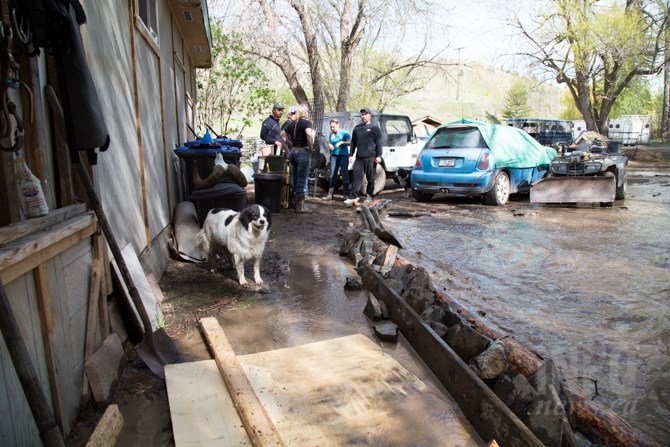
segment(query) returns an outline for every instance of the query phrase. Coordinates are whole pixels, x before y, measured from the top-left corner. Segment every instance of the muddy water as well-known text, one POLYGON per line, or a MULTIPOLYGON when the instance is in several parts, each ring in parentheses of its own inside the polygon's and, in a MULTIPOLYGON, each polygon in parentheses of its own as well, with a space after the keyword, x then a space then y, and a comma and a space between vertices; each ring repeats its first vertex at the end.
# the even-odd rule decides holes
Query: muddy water
POLYGON ((445 199, 437 199, 449 208, 432 216, 408 220, 387 218, 387 222, 410 249, 401 250, 400 255, 425 266, 445 285, 450 296, 473 310, 484 312, 489 320, 527 344, 543 356, 553 358, 570 384, 620 413, 636 426, 665 445, 670 444, 670 342, 670 180, 666 173, 639 172, 629 178, 628 198, 611 208, 579 206, 574 207, 530 205, 527 201, 511 202, 508 207, 497 208, 445 199))
MULTIPOLYGON (((244 306, 224 313, 217 317, 237 355, 252 354, 305 344, 355 334, 365 334, 384 351, 425 383, 429 391, 423 395, 421 402, 404 401, 405 420, 413 414, 427 415, 439 425, 449 424, 453 429, 448 441, 440 440, 441 445, 481 445, 482 440, 472 429, 452 399, 402 338, 398 344, 379 341, 373 334, 373 325, 363 314, 368 294, 363 291, 346 291, 342 289, 347 277, 358 277, 351 265, 334 254, 327 254, 320 257, 309 256, 297 257, 291 260, 287 282, 279 294, 267 294, 264 299, 244 301, 244 306)), ((429 433, 421 429, 426 424, 418 423, 407 427, 401 432, 405 440, 413 440, 412 445, 434 446, 438 440, 428 440, 429 433)), ((403 445, 409 442, 388 443, 373 439, 360 440, 355 445, 403 445)), ((366 386, 359 386, 361 394, 367 394, 366 386)), ((330 445, 354 445, 348 442, 339 444, 334 440, 330 445)), ((372 408, 372 400, 366 403, 366 408, 372 408)), ((391 436, 389 431, 383 436, 391 436)))

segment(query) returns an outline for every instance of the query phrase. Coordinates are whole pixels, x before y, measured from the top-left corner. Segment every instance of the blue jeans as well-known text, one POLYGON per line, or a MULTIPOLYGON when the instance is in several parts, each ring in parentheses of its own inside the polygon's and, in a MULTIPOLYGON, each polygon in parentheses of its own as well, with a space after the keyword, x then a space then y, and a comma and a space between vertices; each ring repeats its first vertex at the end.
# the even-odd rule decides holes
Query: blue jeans
POLYGON ((310 152, 304 149, 295 148, 290 152, 289 161, 291 165, 292 181, 293 193, 295 198, 299 194, 304 194, 306 197, 308 193, 308 177, 311 154, 310 152))
POLYGON ((334 189, 337 185, 337 174, 339 169, 344 184, 349 184, 349 178, 348 165, 349 155, 331 155, 330 160, 330 175, 329 188, 334 189))

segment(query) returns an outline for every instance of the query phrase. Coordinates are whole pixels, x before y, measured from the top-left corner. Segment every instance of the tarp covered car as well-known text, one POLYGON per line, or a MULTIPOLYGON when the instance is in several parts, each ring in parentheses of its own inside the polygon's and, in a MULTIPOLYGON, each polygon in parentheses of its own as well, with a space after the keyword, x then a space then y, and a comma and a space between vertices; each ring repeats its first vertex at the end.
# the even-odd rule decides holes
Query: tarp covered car
POLYGON ((442 193, 471 196, 483 196, 488 204, 497 205, 504 205, 512 193, 527 192, 532 184, 538 181, 547 174, 547 168, 557 152, 552 148, 543 146, 521 129, 503 125, 490 124, 471 120, 461 120, 440 126, 427 142, 417 158, 411 177, 412 193, 414 198, 419 201, 429 201, 436 193, 442 193))

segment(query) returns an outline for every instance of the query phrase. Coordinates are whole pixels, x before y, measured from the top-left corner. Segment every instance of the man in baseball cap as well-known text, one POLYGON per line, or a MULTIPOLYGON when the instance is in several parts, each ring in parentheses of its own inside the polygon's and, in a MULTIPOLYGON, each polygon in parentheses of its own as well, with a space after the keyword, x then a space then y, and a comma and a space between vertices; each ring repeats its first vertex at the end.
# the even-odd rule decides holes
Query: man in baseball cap
POLYGON ((365 107, 360 109, 361 123, 355 126, 352 132, 351 146, 352 154, 349 161, 353 163, 353 187, 344 203, 348 205, 352 205, 358 202, 358 194, 362 186, 363 176, 367 179, 367 186, 365 203, 368 204, 373 201, 376 165, 382 162, 382 157, 381 131, 378 125, 371 122, 371 113, 369 108, 365 107))

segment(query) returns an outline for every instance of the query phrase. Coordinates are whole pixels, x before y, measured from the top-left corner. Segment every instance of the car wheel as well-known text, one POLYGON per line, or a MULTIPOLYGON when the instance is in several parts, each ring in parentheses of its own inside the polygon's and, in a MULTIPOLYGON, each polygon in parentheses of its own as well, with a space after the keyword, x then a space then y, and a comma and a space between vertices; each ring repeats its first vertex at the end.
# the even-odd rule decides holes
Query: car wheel
POLYGON ((507 173, 500 171, 497 175, 491 190, 486 193, 485 198, 486 203, 489 205, 501 206, 506 204, 509 198, 510 190, 510 182, 507 173))
MULTIPOLYGON (((386 172, 381 164, 376 164, 374 185, 373 194, 377 195, 382 192, 385 186, 386 180, 386 172)), ((367 179, 368 178, 364 177, 362 182, 360 194, 365 195, 367 191, 367 179)))
POLYGON ((419 202, 427 202, 431 200, 434 195, 434 194, 430 193, 426 193, 418 190, 412 190, 412 195, 415 200, 419 202))
MULTIPOLYGON (((624 171, 621 187, 617 186, 616 190, 616 194, 615 199, 620 200, 625 199, 626 195, 627 185, 627 175, 624 171)), ((618 183, 618 179, 617 177, 617 181, 618 183)))

